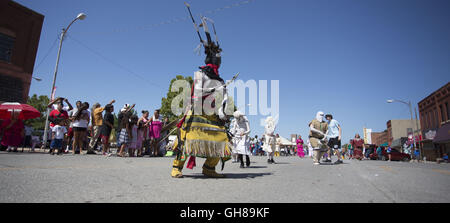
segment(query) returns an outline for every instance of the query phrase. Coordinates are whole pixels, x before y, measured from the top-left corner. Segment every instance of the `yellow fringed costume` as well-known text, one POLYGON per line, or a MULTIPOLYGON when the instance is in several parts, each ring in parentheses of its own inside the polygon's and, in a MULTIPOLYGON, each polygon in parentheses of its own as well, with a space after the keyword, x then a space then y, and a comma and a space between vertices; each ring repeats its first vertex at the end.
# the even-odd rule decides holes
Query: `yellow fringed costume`
POLYGON ((214 170, 219 161, 225 162, 231 158, 231 150, 226 130, 221 121, 217 115, 212 115, 208 116, 204 115, 194 115, 190 112, 188 115, 179 132, 179 137, 181 141, 181 146, 178 141, 174 144, 174 148, 181 147, 177 156, 173 164, 173 168, 171 176, 175 178, 179 178, 182 177, 182 170, 187 157, 191 156, 205 158, 207 158, 203 166, 203 174, 209 177, 225 177, 221 174, 219 174, 214 170))

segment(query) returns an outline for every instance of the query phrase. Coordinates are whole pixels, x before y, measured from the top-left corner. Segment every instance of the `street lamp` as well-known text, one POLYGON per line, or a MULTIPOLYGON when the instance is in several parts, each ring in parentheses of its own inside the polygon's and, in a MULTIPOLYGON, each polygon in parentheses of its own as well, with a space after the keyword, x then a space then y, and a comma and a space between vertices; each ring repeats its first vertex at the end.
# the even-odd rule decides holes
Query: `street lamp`
MULTIPOLYGON (((411 121, 413 121, 413 119, 412 106, 411 101, 407 102, 399 100, 390 99, 386 101, 388 102, 386 103, 390 103, 399 102, 408 105, 409 107, 411 117, 411 121)), ((416 149, 416 145, 414 125, 413 123, 413 137, 414 149, 416 149)), ((415 114, 416 118, 416 126, 418 132, 419 130, 419 128, 417 120, 417 113, 415 114)), ((420 151, 420 159, 422 159, 422 151, 420 151)), ((412 151, 411 156, 413 153, 412 151)), ((418 135, 420 135, 419 132, 418 135)), ((419 147, 420 149, 420 146, 419 147)))
MULTIPOLYGON (((86 14, 82 13, 79 13, 76 18, 72 20, 70 24, 64 29, 63 28, 60 36, 60 40, 58 52, 57 57, 54 74, 52 87, 51 89, 50 98, 51 98, 54 92, 54 89, 57 75, 58 67, 63 40, 68 30, 73 23, 77 20, 83 20, 86 18, 86 14)), ((47 108, 46 120, 43 141, 43 148, 45 148, 47 141, 47 134, 49 122, 48 117, 49 119, 50 108, 47 108)))

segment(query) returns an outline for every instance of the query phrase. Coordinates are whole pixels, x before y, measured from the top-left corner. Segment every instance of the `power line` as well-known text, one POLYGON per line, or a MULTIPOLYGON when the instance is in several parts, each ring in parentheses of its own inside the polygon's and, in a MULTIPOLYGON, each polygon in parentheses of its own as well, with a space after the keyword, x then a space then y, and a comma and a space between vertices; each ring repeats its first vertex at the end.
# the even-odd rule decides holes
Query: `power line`
MULTIPOLYGON (((163 88, 159 85, 151 82, 146 79, 125 66, 118 63, 113 60, 108 58, 102 54, 78 40, 69 35, 65 35, 75 42, 94 54, 106 61, 127 72, 144 81, 153 86, 160 88, 163 88)), ((129 32, 132 30, 137 30, 137 31, 141 30, 150 29, 164 25, 171 24, 183 21, 190 19, 190 16, 184 17, 179 17, 172 19, 167 20, 159 23, 152 24, 148 26, 143 26, 130 29, 117 29, 112 31, 116 33, 119 32, 129 32)), ((221 11, 237 7, 248 4, 257 0, 247 0, 210 10, 200 13, 194 15, 198 16, 217 13, 221 11)), ((35 68, 36 71, 45 60, 56 45, 59 35, 53 43, 51 47, 44 57, 40 62, 35 68)))
POLYGON ((59 37, 55 38, 55 39, 51 47, 47 52, 43 58, 34 69, 36 71, 40 66, 46 59, 49 55, 50 53, 56 45, 57 41, 60 38, 59 37))
POLYGON ((138 74, 133 71, 125 66, 118 63, 113 60, 108 58, 97 51, 88 46, 80 41, 75 39, 69 35, 65 37, 68 37, 72 40, 86 49, 91 52, 98 56, 104 60, 127 72, 144 81, 148 83, 149 84, 162 89, 162 88, 160 85, 153 83, 149 81, 145 78, 138 74))
MULTIPOLYGON (((159 23, 149 24, 151 25, 145 26, 141 26, 133 28, 121 28, 115 29, 109 32, 118 33, 134 31, 139 31, 152 29, 160 26, 165 25, 172 24, 188 20, 191 18, 188 16, 185 17, 179 17, 163 21, 159 23)), ((246 0, 240 2, 228 5, 211 10, 206 11, 201 13, 195 14, 195 16, 200 16, 210 14, 214 14, 219 12, 225 10, 237 7, 248 4, 257 0, 246 0)), ((105 34, 107 31, 103 32, 94 32, 97 34, 105 34)))

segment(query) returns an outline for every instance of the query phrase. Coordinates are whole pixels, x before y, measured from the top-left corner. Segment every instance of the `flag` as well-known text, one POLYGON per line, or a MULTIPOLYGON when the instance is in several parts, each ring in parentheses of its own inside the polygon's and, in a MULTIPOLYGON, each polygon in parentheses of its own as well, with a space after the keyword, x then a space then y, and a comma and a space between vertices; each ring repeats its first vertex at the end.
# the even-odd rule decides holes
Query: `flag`
POLYGON ((52 91, 51 97, 51 101, 53 101, 55 97, 56 88, 58 87, 55 86, 52 91))

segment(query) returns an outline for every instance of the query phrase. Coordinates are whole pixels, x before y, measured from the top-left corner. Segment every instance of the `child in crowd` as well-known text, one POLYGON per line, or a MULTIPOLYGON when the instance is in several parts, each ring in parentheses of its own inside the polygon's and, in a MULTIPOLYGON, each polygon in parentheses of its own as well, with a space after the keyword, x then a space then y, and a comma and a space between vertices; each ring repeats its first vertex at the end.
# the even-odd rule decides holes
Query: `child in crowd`
POLYGON ((119 125, 120 125, 120 131, 118 141, 118 146, 120 146, 120 150, 118 156, 122 157, 126 157, 124 153, 126 149, 128 149, 129 144, 132 137, 131 132, 130 117, 128 113, 124 113, 119 125))
POLYGON ((64 138, 64 137, 67 132, 66 128, 64 125, 64 120, 60 120, 52 129, 52 139, 51 144, 50 146, 52 151, 51 154, 52 155, 56 154, 59 155, 62 153, 62 145, 64 138))
POLYGON ((35 150, 35 148, 41 141, 39 136, 34 136, 33 134, 31 141, 31 152, 34 152, 35 150))

